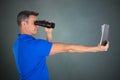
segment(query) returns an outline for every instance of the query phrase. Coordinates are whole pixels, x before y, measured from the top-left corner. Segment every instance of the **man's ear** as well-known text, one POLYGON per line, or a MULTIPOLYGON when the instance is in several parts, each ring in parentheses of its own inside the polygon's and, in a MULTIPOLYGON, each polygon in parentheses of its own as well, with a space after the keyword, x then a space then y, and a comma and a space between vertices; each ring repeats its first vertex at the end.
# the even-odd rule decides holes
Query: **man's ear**
POLYGON ((26 26, 26 22, 24 21, 22 21, 21 24, 22 26, 26 26))

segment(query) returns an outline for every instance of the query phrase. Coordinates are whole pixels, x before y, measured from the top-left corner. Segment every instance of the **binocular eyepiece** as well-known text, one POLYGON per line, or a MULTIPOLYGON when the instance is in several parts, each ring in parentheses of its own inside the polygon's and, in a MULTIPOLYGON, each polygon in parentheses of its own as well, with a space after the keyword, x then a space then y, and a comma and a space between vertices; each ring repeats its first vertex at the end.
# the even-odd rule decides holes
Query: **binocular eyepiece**
POLYGON ((34 22, 34 24, 42 27, 51 28, 55 28, 55 23, 51 23, 44 20, 38 20, 34 22))

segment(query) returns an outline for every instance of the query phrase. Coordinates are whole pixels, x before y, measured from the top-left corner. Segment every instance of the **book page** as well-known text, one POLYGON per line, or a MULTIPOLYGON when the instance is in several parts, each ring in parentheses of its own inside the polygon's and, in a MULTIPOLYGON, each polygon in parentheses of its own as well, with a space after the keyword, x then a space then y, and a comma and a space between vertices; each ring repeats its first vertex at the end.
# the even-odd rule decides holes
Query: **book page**
POLYGON ((107 41, 108 41, 109 31, 109 25, 108 24, 105 24, 101 25, 101 36, 100 45, 106 45, 107 41))

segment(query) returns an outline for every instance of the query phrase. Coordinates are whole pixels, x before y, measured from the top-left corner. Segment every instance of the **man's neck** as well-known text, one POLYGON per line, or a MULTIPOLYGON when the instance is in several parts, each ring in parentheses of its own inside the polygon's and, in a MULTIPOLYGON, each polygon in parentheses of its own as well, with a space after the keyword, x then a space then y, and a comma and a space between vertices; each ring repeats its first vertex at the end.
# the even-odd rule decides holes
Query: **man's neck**
POLYGON ((21 29, 20 32, 20 34, 27 34, 32 36, 34 36, 25 30, 21 29))

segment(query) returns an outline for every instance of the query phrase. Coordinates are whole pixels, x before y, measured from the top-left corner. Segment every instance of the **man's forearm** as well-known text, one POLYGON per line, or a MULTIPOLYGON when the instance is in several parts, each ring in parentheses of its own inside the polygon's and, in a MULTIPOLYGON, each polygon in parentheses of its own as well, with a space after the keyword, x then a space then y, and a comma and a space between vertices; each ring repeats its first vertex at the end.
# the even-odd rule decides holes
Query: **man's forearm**
POLYGON ((52 28, 45 28, 46 35, 46 39, 47 41, 52 42, 52 28))
POLYGON ((106 51, 107 51, 107 48, 104 48, 104 46, 98 46, 100 45, 96 46, 89 46, 75 45, 71 45, 67 48, 69 48, 69 52, 81 53, 92 52, 106 51))
POLYGON ((46 34, 46 37, 47 41, 52 42, 52 33, 48 33, 50 34, 46 34))

